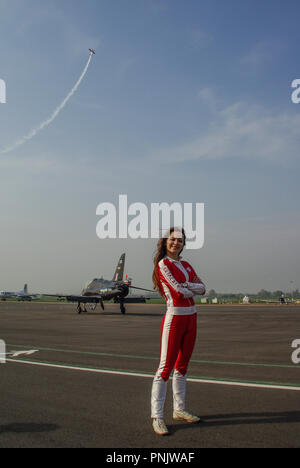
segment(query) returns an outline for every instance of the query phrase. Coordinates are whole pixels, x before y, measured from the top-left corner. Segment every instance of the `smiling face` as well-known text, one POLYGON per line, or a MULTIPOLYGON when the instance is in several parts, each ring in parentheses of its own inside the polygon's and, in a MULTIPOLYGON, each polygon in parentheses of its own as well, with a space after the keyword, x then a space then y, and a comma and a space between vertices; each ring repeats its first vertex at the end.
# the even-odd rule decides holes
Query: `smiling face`
POLYGON ((176 260, 178 259, 180 254, 183 249, 184 245, 184 236, 182 232, 178 231, 173 231, 169 237, 166 242, 166 250, 167 256, 168 256, 176 260))

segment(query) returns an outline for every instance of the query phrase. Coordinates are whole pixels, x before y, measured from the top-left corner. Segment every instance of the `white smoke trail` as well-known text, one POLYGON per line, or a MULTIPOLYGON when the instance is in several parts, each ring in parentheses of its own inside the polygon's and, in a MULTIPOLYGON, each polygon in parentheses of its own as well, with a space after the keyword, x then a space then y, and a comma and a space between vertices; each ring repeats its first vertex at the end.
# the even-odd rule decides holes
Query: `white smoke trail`
POLYGON ((73 88, 59 106, 53 113, 50 118, 43 122, 37 127, 30 131, 30 133, 22 138, 18 141, 11 145, 1 150, 0 149, 0 154, 6 154, 12 151, 23 144, 27 141, 32 139, 36 134, 53 122, 53 121, 58 115, 65 106, 74 93, 75 93, 84 77, 87 71, 92 57, 92 53, 90 53, 88 61, 80 77, 73 88))

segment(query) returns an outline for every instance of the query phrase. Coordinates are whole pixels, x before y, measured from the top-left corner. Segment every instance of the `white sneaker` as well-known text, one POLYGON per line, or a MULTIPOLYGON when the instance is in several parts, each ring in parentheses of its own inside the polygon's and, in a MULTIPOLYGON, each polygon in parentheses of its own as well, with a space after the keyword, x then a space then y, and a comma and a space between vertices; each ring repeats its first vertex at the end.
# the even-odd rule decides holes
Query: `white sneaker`
POLYGON ((167 428, 163 419, 158 418, 154 418, 153 421, 153 428, 156 434, 163 436, 168 434, 169 433, 167 428))
POLYGON ((178 420, 185 421, 189 423, 197 423, 202 422, 200 418, 197 416, 191 414, 184 410, 174 410, 173 414, 173 418, 174 420, 178 420))

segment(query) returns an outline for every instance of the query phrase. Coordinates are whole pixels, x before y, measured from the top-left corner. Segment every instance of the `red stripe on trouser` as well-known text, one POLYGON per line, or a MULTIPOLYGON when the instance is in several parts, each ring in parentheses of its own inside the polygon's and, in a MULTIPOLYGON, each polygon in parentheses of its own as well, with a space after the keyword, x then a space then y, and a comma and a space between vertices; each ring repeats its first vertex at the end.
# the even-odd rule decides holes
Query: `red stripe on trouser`
POLYGON ((166 314, 163 319, 161 329, 161 355, 160 364, 158 369, 156 375, 161 377, 165 381, 167 382, 174 367, 181 375, 185 375, 193 352, 196 339, 197 329, 197 313, 190 315, 176 315, 170 316, 166 314))

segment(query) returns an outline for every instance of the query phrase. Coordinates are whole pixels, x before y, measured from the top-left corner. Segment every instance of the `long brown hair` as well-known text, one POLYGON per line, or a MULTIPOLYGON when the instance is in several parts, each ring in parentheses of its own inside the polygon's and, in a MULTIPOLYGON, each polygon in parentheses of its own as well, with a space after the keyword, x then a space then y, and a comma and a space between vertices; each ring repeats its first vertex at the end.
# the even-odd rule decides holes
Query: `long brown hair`
POLYGON ((162 296, 163 292, 160 283, 158 279, 157 268, 159 262, 165 257, 167 252, 166 245, 167 241, 171 234, 175 231, 181 231, 183 235, 184 241, 182 250, 179 252, 181 253, 185 245, 186 241, 186 237, 184 229, 182 228, 171 227, 164 235, 162 238, 160 238, 157 244, 157 249, 154 255, 154 268, 152 276, 153 285, 155 290, 157 290, 162 296))

